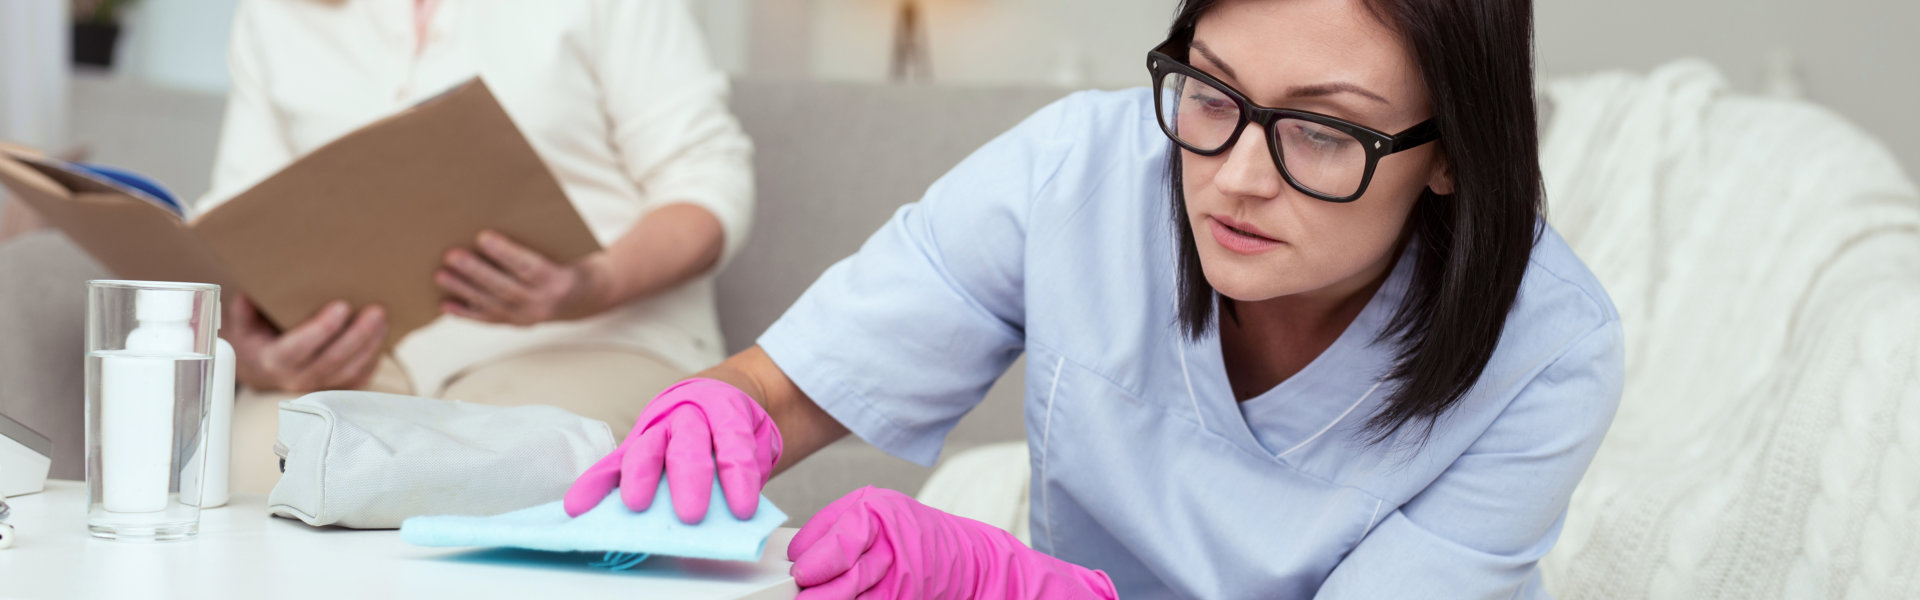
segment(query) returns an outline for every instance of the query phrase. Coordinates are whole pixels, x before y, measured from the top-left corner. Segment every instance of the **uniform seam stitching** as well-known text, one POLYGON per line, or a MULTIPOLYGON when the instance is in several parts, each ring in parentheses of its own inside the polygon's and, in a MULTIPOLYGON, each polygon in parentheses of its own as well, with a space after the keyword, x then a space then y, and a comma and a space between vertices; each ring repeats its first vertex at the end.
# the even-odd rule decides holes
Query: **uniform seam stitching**
POLYGON ((1049 485, 1045 484, 1048 479, 1051 449, 1050 444, 1051 418, 1054 411, 1054 402, 1060 377, 1064 369, 1065 355, 1057 357, 1054 375, 1050 384, 1046 407, 1046 415, 1043 422, 1043 432, 1041 460, 1041 499, 1047 522, 1046 532, 1049 549, 1057 556, 1060 551, 1053 536, 1054 524, 1050 501, 1049 485))

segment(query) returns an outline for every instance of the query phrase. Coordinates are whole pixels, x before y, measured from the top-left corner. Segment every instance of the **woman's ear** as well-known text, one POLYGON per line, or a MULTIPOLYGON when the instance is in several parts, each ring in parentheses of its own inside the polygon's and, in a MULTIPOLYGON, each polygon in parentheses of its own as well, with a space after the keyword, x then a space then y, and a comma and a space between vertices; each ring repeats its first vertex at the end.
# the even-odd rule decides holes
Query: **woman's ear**
POLYGON ((1455 190, 1455 183, 1449 161, 1443 153, 1436 153, 1436 159, 1427 186, 1431 190, 1438 195, 1444 196, 1453 194, 1455 190))

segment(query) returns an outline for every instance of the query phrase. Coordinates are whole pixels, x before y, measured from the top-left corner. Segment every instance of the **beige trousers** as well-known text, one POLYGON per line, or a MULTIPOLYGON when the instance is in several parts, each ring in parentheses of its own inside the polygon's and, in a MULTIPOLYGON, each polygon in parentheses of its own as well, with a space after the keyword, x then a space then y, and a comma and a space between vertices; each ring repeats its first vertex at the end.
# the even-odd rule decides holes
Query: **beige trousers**
MULTIPOLYGON (((630 349, 600 347, 542 349, 473 366, 452 378, 432 397, 501 406, 540 404, 559 406, 577 414, 609 423, 616 441, 624 437, 648 399, 689 374, 646 352, 630 349)), ((243 386, 235 400, 230 485, 233 493, 267 493, 279 479, 279 458, 273 451, 277 430, 278 403, 296 397, 290 393, 257 391, 243 386)), ((365 391, 416 395, 402 366, 390 357, 385 356, 365 391)))

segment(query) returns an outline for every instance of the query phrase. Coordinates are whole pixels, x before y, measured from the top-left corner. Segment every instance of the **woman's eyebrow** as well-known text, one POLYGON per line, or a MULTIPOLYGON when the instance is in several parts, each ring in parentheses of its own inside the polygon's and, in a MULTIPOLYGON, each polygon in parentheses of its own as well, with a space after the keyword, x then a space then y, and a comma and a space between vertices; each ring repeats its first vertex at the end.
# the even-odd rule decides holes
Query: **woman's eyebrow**
POLYGON ((1391 104, 1388 100, 1368 90, 1357 85, 1345 82, 1330 82, 1303 86, 1297 86, 1289 88, 1288 96, 1297 98, 1327 96, 1342 92, 1353 93, 1376 101, 1383 104, 1391 104))
POLYGON ((1195 40, 1190 43, 1190 48, 1198 53, 1230 78, 1238 80, 1237 73, 1228 65, 1216 55, 1202 42, 1195 40))
MULTIPOLYGON (((1293 98, 1322 97, 1344 92, 1358 95, 1385 104, 1391 104, 1387 99, 1360 86, 1346 82, 1329 82, 1302 86, 1295 86, 1288 89, 1288 97, 1293 98)), ((1195 40, 1190 43, 1191 49, 1225 74, 1229 78, 1238 80, 1237 73, 1200 40, 1195 40)))

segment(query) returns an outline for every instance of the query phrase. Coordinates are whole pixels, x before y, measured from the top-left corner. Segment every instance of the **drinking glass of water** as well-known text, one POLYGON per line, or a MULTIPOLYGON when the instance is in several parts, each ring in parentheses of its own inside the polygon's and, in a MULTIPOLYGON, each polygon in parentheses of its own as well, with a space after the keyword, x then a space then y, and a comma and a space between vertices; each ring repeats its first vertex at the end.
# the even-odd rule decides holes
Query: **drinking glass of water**
POLYGON ((121 540, 178 540, 198 534, 199 507, 182 499, 183 483, 193 487, 203 474, 188 471, 207 467, 193 455, 202 450, 212 383, 214 346, 218 323, 219 287, 213 284, 98 280, 89 282, 86 345, 87 480, 89 488, 89 531, 96 537, 121 540))

